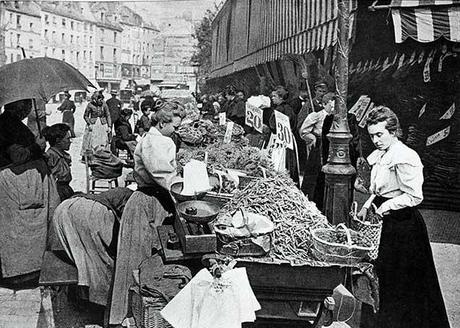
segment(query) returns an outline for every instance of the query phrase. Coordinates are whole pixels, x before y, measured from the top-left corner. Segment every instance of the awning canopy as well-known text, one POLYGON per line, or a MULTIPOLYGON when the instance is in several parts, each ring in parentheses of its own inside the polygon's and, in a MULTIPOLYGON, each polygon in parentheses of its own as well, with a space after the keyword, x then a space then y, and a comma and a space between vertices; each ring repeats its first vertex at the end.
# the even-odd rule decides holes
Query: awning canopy
MULTIPOLYGON (((247 1, 227 0, 215 18, 212 25, 213 32, 212 41, 212 78, 223 76, 268 62, 277 60, 288 54, 303 54, 322 49, 334 45, 337 39, 337 30, 338 0, 255 0, 247 1)), ((350 25, 349 36, 353 34, 353 23, 357 6, 357 0, 350 0, 349 4, 350 16, 350 25)))
POLYGON ((460 42, 460 0, 393 0, 391 4, 395 35, 395 43, 403 43, 407 38, 411 38, 419 42, 431 42, 443 37, 449 41, 460 42))

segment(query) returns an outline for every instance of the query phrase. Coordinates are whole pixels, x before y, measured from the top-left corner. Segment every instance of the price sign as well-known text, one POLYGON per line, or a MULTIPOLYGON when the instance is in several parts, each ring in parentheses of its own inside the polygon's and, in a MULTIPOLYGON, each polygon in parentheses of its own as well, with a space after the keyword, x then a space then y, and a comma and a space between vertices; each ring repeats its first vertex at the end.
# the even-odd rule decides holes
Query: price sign
POLYGON ((245 124, 251 127, 252 127, 259 132, 262 133, 263 119, 263 113, 262 109, 259 108, 252 105, 248 103, 246 103, 246 107, 245 124))
POLYGON ((428 137, 426 142, 426 146, 429 146, 434 144, 448 137, 450 133, 451 128, 449 125, 448 127, 428 137))
POLYGON ((293 133, 292 135, 289 119, 286 115, 282 113, 275 110, 274 113, 275 113, 276 129, 277 139, 282 143, 288 148, 292 150, 294 150, 293 139, 293 133))
POLYGON ((227 124, 227 126, 223 142, 226 143, 230 143, 232 136, 233 129, 234 125, 234 122, 230 121, 227 124))
POLYGON ((367 97, 367 95, 362 95, 349 111, 350 114, 356 114, 356 112, 360 107, 364 101, 367 97))
POLYGON ((219 112, 219 125, 225 125, 226 123, 226 114, 225 112, 221 112, 220 114, 219 112))

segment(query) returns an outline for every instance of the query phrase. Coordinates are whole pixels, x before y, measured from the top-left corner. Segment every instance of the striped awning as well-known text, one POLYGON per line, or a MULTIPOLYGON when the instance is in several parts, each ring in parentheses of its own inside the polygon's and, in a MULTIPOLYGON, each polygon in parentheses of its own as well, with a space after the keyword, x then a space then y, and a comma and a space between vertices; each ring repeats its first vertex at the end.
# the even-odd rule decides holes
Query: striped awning
MULTIPOLYGON (((255 0, 249 1, 241 0, 227 0, 213 22, 212 53, 212 78, 223 76, 265 63, 277 60, 288 54, 303 54, 323 49, 335 44, 337 40, 337 30, 338 0, 255 0)), ((353 35, 353 29, 357 6, 357 0, 350 0, 349 4, 350 16, 350 24, 349 37, 353 35)))
POLYGON ((431 42, 443 37, 449 41, 460 42, 460 0, 393 0, 391 3, 395 37, 395 43, 403 43, 407 38, 411 38, 419 42, 431 42))

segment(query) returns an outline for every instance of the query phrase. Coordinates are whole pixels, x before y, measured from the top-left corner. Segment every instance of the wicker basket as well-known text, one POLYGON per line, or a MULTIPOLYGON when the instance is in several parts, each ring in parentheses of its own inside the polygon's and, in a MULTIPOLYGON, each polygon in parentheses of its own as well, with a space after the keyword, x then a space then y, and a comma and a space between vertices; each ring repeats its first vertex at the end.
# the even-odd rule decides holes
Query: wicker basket
POLYGON ((378 250, 380 241, 380 237, 382 228, 382 220, 380 220, 378 216, 374 214, 376 209, 374 204, 372 204, 374 208, 374 213, 370 212, 367 216, 368 220, 364 221, 360 220, 357 216, 357 203, 353 202, 350 214, 351 218, 351 225, 352 229, 361 233, 366 240, 376 247, 369 253, 369 257, 374 260, 378 257, 378 250))
POLYGON ((135 321, 138 328, 172 328, 172 326, 161 316, 160 311, 165 307, 167 303, 163 296, 153 297, 148 297, 140 295, 138 286, 134 286, 130 288, 131 311, 135 321))
POLYGON ((336 229, 328 228, 323 228, 313 229, 311 232, 313 239, 313 245, 315 250, 327 257, 329 262, 343 263, 345 258, 348 265, 358 263, 369 255, 369 252, 376 248, 372 244, 368 247, 356 245, 352 244, 352 239, 362 235, 355 231, 349 229, 343 224, 338 224, 336 229), (345 233, 346 237, 346 244, 329 242, 321 237, 325 234, 333 235, 341 232, 345 233))

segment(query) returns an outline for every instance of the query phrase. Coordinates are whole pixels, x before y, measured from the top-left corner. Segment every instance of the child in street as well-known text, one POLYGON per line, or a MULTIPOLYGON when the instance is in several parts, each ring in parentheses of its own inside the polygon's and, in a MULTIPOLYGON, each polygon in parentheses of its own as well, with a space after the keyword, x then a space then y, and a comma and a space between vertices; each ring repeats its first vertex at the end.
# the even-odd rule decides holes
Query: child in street
POLYGON ((45 128, 42 131, 45 140, 49 143, 50 147, 46 152, 46 160, 49 168, 56 181, 58 193, 60 197, 61 201, 71 197, 74 193, 74 192, 70 184, 72 177, 70 166, 71 166, 71 155, 67 152, 70 148, 71 142, 71 136, 70 127, 64 123, 59 123, 45 128))
POLYGON ((146 101, 142 102, 141 107, 142 115, 137 122, 135 128, 135 133, 137 133, 141 136, 142 136, 147 132, 148 132, 151 126, 150 113, 151 115, 151 104, 149 101, 146 101))

